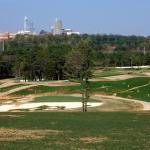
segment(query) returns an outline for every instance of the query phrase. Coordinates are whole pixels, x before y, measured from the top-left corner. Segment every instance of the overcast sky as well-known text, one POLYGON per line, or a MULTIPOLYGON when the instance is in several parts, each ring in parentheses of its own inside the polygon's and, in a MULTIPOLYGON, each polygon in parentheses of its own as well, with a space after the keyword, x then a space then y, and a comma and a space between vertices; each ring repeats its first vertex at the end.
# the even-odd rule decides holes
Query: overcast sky
POLYGON ((15 32, 23 29, 23 20, 25 15, 31 18, 35 25, 36 31, 40 31, 42 29, 49 31, 56 17, 57 18, 61 19, 65 28, 71 28, 75 31, 78 31, 82 33, 100 33, 115 34, 134 35, 132 34, 139 35, 150 35, 150 0, 0 0, 0 32, 15 32))

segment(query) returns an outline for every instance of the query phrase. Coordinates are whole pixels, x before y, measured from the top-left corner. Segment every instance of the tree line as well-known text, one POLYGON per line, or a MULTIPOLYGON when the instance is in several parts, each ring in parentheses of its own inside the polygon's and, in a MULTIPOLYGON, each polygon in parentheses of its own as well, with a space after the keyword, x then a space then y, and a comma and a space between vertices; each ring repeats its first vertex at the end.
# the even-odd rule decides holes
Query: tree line
MULTIPOLYGON (((109 35, 90 35, 86 34, 82 35, 73 35, 69 36, 63 35, 54 35, 45 34, 43 35, 17 35, 16 38, 5 42, 5 51, 0 52, 0 78, 14 77, 26 80, 40 80, 44 79, 49 80, 57 80, 68 79, 70 73, 74 74, 78 77, 80 73, 73 69, 74 73, 71 71, 71 67, 68 69, 70 65, 73 65, 73 56, 75 56, 74 52, 82 47, 87 49, 87 52, 85 49, 85 54, 88 53, 89 46, 95 57, 89 58, 94 60, 94 65, 98 67, 134 66, 145 65, 150 65, 150 37, 134 36, 109 35), (84 47, 85 43, 87 43, 88 47, 84 47), (70 63, 67 62, 70 60, 70 63)), ((78 64, 76 64, 76 68, 82 61, 80 55, 76 58, 78 58, 78 64)))

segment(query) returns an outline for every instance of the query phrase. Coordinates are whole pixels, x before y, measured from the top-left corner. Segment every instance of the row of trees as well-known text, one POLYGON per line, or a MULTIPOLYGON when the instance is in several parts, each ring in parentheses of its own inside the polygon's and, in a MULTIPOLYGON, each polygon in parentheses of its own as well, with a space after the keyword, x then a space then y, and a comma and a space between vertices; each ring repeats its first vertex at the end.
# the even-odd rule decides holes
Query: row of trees
MULTIPOLYGON (((67 68, 66 62, 68 62, 70 53, 73 50, 77 51, 78 47, 82 45, 81 43, 88 43, 88 44, 94 52, 95 64, 97 66, 103 67, 120 66, 146 65, 150 65, 150 38, 131 36, 107 35, 88 35, 73 35, 69 36, 61 35, 56 36, 50 35, 41 35, 37 36, 27 35, 18 35, 15 39, 11 40, 5 42, 5 51, 0 53, 0 78, 15 77, 22 78, 26 80, 39 80, 43 79, 55 80, 59 80, 68 78, 67 75, 69 70, 67 68)), ((80 57, 79 60, 80 63, 80 57)))

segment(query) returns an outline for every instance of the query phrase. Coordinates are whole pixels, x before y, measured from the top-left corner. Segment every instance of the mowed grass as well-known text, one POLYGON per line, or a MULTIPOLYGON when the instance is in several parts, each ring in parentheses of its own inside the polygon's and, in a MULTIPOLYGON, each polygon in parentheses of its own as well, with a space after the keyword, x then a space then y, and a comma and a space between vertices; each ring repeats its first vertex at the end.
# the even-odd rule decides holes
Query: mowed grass
POLYGON ((24 86, 27 86, 27 84, 18 84, 9 86, 1 88, 0 87, 0 92, 6 92, 10 90, 24 86))
POLYGON ((109 113, 105 112, 81 113, 56 113, 40 112, 35 113, 0 113, 0 146, 1 150, 39 150, 78 150, 82 149, 89 150, 149 150, 150 148, 150 112, 144 113, 133 113, 113 112, 109 113))
POLYGON ((97 82, 93 83, 91 87, 94 91, 99 92, 97 91, 102 92, 100 91, 110 94, 112 94, 120 92, 131 89, 132 88, 144 85, 149 83, 150 81, 150 77, 136 77, 138 78, 133 78, 125 80, 115 81, 107 81, 97 82))
MULTIPOLYGON (((122 97, 127 97, 123 95, 125 94, 118 94, 118 93, 134 88, 139 86, 143 86, 150 83, 150 77, 136 77, 138 78, 133 78, 125 80, 115 81, 106 81, 92 82, 90 83, 91 91, 91 92, 95 93, 101 93, 109 95, 117 94, 122 97)), ((31 88, 19 91, 11 94, 12 96, 17 95, 24 95, 44 93, 50 92, 67 93, 80 93, 81 89, 79 85, 77 86, 69 86, 55 87, 45 86, 39 85, 41 86, 36 86, 31 88)), ((139 94, 136 94, 136 90, 132 92, 134 93, 131 95, 133 99, 139 97, 140 100, 146 100, 147 102, 147 98, 146 99, 141 95, 145 95, 145 90, 146 88, 142 89, 139 96, 139 94)), ((146 96, 147 94, 148 96, 149 90, 146 90, 146 96)))
POLYGON ((131 98, 139 100, 142 100, 150 102, 150 85, 146 85, 148 86, 140 87, 140 88, 129 91, 122 93, 116 94, 119 96, 127 98, 131 98))
MULTIPOLYGON (((43 97, 38 97, 34 99, 34 102, 82 102, 82 98, 81 97, 67 96, 41 96, 43 97)), ((89 102, 100 102, 93 99, 89 99, 89 102)))
POLYGON ((38 85, 40 86, 35 86, 27 89, 18 91, 11 94, 9 95, 24 95, 35 94, 39 93, 38 94, 42 93, 53 92, 61 92, 59 93, 64 92, 69 92, 69 93, 77 91, 78 93, 80 90, 80 86, 50 86, 38 85))

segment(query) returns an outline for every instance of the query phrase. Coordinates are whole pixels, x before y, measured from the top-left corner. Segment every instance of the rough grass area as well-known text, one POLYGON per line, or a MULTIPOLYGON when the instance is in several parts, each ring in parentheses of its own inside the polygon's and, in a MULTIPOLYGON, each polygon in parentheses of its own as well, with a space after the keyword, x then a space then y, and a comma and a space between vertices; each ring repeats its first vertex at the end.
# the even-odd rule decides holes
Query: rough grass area
MULTIPOLYGON (((38 97, 34 99, 34 102, 82 102, 82 98, 81 97, 67 96, 41 96, 43 97, 38 97)), ((90 99, 89 102, 100 102, 93 99, 90 99)))
POLYGON ((38 113, 0 113, 0 148, 3 150, 27 150, 46 150, 50 149, 55 150, 102 150, 150 150, 150 112, 142 113, 129 113, 117 112, 105 113, 107 112, 95 113, 50 113, 40 112, 38 113))
POLYGON ((140 87, 140 88, 129 91, 122 93, 116 94, 121 97, 130 98, 134 99, 147 101, 150 102, 150 85, 146 85, 148 86, 140 87))
POLYGON ((122 68, 118 69, 117 67, 117 70, 124 71, 126 72, 129 71, 132 73, 142 73, 149 72, 150 70, 150 68, 128 68, 120 69, 122 68))
POLYGON ((94 78, 100 78, 112 76, 124 75, 127 74, 125 75, 130 74, 137 75, 142 76, 140 75, 144 76, 145 75, 141 73, 149 72, 150 70, 149 68, 107 68, 101 69, 103 68, 99 69, 98 67, 98 69, 94 71, 94 78))
POLYGON ((124 73, 122 72, 121 71, 121 70, 113 68, 105 68, 107 69, 96 70, 94 73, 94 78, 98 78, 105 77, 114 76, 121 75, 124 73))
POLYGON ((0 87, 0 92, 6 92, 10 90, 24 86, 27 86, 27 84, 18 84, 9 86, 1 88, 0 87))

